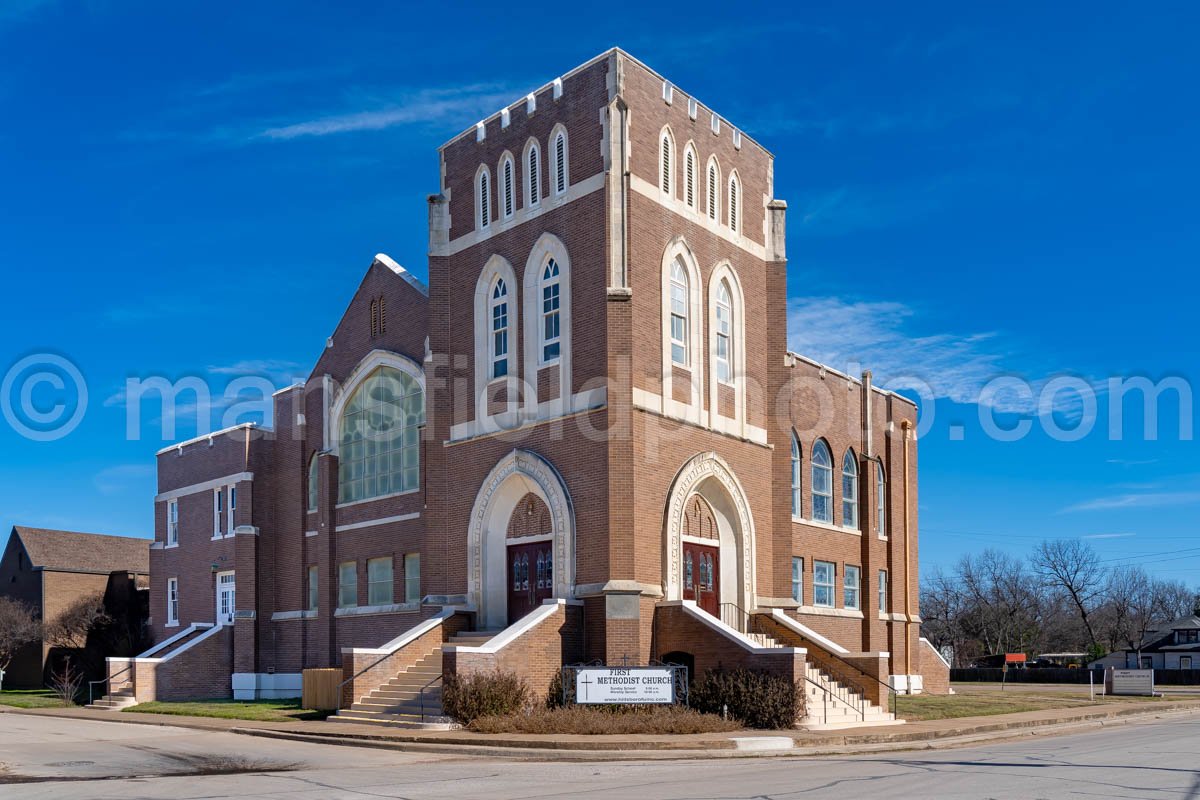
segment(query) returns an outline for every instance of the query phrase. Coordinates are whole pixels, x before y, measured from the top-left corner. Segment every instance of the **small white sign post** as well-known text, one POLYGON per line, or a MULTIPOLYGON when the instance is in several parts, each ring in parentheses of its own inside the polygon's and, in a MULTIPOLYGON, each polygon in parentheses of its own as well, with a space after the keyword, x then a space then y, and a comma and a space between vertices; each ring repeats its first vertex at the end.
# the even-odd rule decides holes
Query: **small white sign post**
POLYGON ((674 670, 669 668, 647 667, 586 667, 577 670, 575 701, 580 704, 671 704, 675 702, 674 670))

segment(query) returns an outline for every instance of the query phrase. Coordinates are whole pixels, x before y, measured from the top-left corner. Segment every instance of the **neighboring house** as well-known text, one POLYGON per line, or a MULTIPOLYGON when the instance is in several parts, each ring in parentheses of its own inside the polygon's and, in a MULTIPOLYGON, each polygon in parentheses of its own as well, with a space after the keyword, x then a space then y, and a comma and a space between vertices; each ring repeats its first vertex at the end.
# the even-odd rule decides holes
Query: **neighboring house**
MULTIPOLYGON (((80 597, 104 593, 106 610, 111 614, 144 618, 149 578, 149 539, 14 526, 0 560, 0 594, 28 603, 45 626, 52 623, 61 612, 80 597)), ((14 660, 5 674, 3 686, 15 688, 41 687, 46 679, 47 661, 51 651, 50 643, 42 641, 26 647, 14 660)), ((139 636, 134 645, 142 643, 139 636)))
POLYGON ((1094 668, 1116 667, 1130 669, 1200 669, 1200 615, 1192 614, 1163 624, 1147 632, 1137 649, 1116 651, 1090 664, 1094 668))
POLYGON ((429 202, 429 287, 385 255, 375 257, 305 382, 276 392, 270 429, 240 425, 160 450, 150 618, 159 645, 144 661, 159 672, 158 695, 268 697, 299 693, 301 669, 372 662, 439 615, 461 615, 480 641, 505 628, 487 647, 447 649, 446 673, 490 660, 519 669, 539 692, 566 660, 645 664, 669 657, 703 670, 721 664, 778 669, 796 677, 805 657, 874 687, 880 679, 903 691, 948 690, 948 665, 918 634, 916 405, 861 376, 845 374, 787 350, 786 204, 774 196, 774 156, 723 118, 624 52, 614 48, 447 141, 438 151, 440 184, 429 202), (554 605, 554 639, 535 654, 521 643, 531 619, 549 619, 554 605))

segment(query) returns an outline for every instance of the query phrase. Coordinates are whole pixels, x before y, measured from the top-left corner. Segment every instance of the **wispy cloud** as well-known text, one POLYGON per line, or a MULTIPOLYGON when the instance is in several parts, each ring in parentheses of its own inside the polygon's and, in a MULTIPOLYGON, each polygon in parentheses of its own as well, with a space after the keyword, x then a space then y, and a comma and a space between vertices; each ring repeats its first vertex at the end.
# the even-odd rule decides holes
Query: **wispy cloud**
POLYGON ((1136 534, 1131 532, 1129 533, 1102 533, 1081 535, 1079 538, 1087 540, 1096 540, 1111 539, 1128 538, 1136 536, 1136 534))
POLYGON ((227 376, 233 378, 251 376, 260 376, 269 378, 274 382, 290 382, 302 379, 307 376, 309 370, 299 363, 294 361, 274 359, 253 359, 239 361, 233 364, 209 366, 206 371, 212 375, 227 376))
POLYGON ((109 467, 102 470, 94 477, 93 481, 97 489, 103 494, 109 495, 123 492, 133 488, 140 488, 155 476, 155 466, 151 464, 127 464, 109 467))
MULTIPOLYGON (((847 300, 835 297, 799 297, 788 300, 789 349, 851 375, 862 369, 871 369, 877 385, 895 390, 914 389, 935 399, 948 399, 958 403, 973 404, 981 402, 981 390, 995 378, 1013 374, 1012 364, 1019 363, 1032 370, 1040 366, 1019 352, 1017 345, 995 331, 953 332, 929 332, 930 325, 913 307, 894 301, 847 300)), ((1028 414, 1036 410, 1034 401, 1010 391, 1000 391, 985 399, 989 407, 1001 412, 1028 414)), ((1071 416, 1080 413, 1079 397, 1068 391, 1055 394, 1055 411, 1071 416)), ((1027 379, 1035 399, 1048 376, 1027 379)))
POLYGON ((1074 504, 1062 509, 1062 513, 1156 508, 1200 504, 1200 491, 1177 491, 1169 492, 1124 493, 1099 498, 1074 504))
POLYGON ((1106 460, 1106 463, 1126 467, 1132 467, 1152 465, 1158 463, 1159 459, 1132 460, 1128 459, 1111 458, 1106 460))
POLYGON ((323 114, 311 119, 286 124, 269 126, 250 135, 249 139, 285 141, 308 137, 320 137, 353 132, 376 131, 403 125, 459 123, 464 125, 495 112, 518 98, 518 92, 509 86, 498 84, 476 84, 459 87, 443 88, 429 88, 402 94, 393 101, 372 109, 340 113, 323 114))

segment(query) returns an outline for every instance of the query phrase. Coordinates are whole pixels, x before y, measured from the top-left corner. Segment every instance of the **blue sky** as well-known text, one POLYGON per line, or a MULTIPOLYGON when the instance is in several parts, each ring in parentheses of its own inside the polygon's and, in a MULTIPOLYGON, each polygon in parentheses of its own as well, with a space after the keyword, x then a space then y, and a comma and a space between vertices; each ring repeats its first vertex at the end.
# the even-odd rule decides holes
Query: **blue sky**
MULTIPOLYGON (((1200 471, 1173 395, 1163 404, 1157 440, 1143 436, 1140 402, 1128 402, 1123 439, 1108 435, 1111 393, 1098 393, 1096 428, 1078 441, 1061 441, 1012 393, 980 400, 980 388, 999 375, 1018 376, 1039 393, 1056 375, 1103 388, 1111 376, 1198 379, 1196 335, 1200 115, 1194 97, 1200 62, 1193 40, 1200 9, 1168 2, 1140 15, 1124 4, 1006 7, 1002 15, 960 4, 933 7, 811 5, 727 6, 640 7, 634 24, 581 6, 558 21, 545 10, 458 6, 448 19, 433 7, 374 3, 7 0, 0 8, 0 253, 7 298, 0 324, 0 373, 26 355, 59 354, 78 366, 88 386, 88 407, 77 429, 59 441, 29 442, 0 419, 0 520, 149 536, 152 530, 153 452, 165 443, 153 417, 130 442, 120 392, 128 376, 200 377, 220 388, 238 373, 258 374, 281 386, 307 373, 373 255, 381 251, 425 276, 425 196, 438 188, 436 146, 470 124, 612 45, 621 45, 774 151, 777 195, 789 201, 790 336, 793 347, 842 369, 873 368, 879 380, 897 386, 914 376, 931 386, 920 450, 921 557, 928 568, 990 545, 1023 553, 1044 537, 1088 537, 1106 560, 1142 563, 1165 576, 1200 584, 1200 471), (1007 428, 1030 419, 1032 431, 1018 441, 995 442, 979 424, 981 409, 1007 428)), ((1079 425, 1085 406, 1068 391, 1046 406, 1060 426, 1079 425)), ((52 386, 34 394, 42 409, 57 401, 52 386)))

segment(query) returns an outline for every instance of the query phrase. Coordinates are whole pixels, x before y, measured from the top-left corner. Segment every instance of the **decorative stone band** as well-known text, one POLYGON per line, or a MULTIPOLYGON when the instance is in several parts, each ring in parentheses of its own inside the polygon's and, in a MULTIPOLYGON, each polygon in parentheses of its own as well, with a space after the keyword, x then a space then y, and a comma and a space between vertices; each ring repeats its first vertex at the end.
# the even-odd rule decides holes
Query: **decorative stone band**
POLYGON ((335 617, 362 616, 418 611, 421 607, 419 602, 368 606, 358 606, 339 608, 335 610, 335 617))

